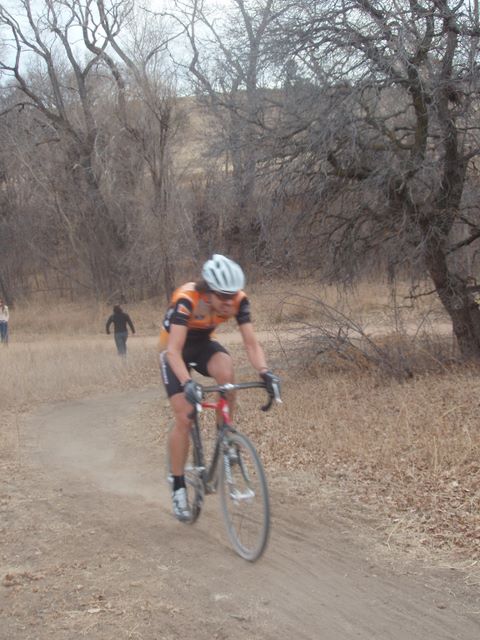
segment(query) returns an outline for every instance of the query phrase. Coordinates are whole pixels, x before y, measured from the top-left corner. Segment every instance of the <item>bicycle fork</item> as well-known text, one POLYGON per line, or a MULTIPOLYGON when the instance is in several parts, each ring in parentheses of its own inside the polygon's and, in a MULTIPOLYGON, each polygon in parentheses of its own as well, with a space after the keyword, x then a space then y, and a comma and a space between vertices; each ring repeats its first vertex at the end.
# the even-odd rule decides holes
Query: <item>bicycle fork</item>
POLYGON ((250 481, 239 451, 232 445, 227 446, 226 442, 225 444, 223 454, 224 473, 225 479, 229 489, 229 493, 230 497, 234 502, 239 503, 243 501, 250 501, 255 497, 255 493, 250 487, 250 481), (232 473, 232 463, 239 466, 241 471, 242 476, 246 485, 244 491, 240 491, 235 484, 232 473), (234 458, 231 453, 232 449, 234 452, 234 458))

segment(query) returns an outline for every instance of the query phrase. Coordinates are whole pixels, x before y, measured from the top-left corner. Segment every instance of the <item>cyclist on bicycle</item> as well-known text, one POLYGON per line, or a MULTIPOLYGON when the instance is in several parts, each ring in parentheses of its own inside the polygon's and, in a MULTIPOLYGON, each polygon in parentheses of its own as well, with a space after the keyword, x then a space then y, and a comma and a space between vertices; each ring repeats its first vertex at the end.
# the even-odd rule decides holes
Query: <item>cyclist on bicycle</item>
POLYGON ((184 284, 173 293, 170 305, 165 316, 160 336, 160 364, 163 382, 174 413, 175 423, 169 438, 170 463, 173 480, 172 502, 174 515, 181 521, 189 520, 191 515, 185 487, 184 468, 188 453, 192 406, 202 399, 202 386, 191 379, 190 372, 191 367, 201 374, 215 379, 218 384, 234 383, 233 361, 227 350, 211 336, 218 325, 235 317, 238 325, 249 361, 265 382, 267 390, 273 396, 275 392, 275 384, 279 390, 280 380, 268 368, 263 350, 256 337, 251 320, 249 300, 243 290, 245 279, 244 273, 239 265, 225 256, 216 254, 203 265, 201 281, 184 284))

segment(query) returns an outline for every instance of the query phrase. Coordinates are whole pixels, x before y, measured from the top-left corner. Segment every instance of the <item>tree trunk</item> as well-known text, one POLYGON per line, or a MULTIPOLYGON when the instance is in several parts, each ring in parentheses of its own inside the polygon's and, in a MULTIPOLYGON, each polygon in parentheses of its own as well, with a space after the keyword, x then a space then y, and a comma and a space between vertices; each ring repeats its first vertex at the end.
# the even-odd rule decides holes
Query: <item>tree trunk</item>
POLYGON ((465 281, 449 270, 446 253, 441 243, 428 247, 425 258, 428 271, 441 301, 452 321, 452 327, 462 357, 467 360, 480 360, 480 309, 472 297, 465 281))

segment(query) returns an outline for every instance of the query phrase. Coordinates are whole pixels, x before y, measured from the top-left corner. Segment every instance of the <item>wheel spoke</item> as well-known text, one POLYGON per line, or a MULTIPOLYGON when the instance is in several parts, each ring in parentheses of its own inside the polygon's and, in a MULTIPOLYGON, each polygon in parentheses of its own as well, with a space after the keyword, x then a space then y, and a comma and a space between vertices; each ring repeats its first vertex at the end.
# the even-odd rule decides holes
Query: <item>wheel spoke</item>
POLYGON ((269 507, 267 487, 263 469, 253 446, 247 438, 236 432, 228 434, 228 441, 224 447, 223 458, 221 463, 220 490, 220 497, 223 514, 229 537, 236 551, 244 558, 251 561, 258 559, 263 552, 268 541, 269 525, 269 507))

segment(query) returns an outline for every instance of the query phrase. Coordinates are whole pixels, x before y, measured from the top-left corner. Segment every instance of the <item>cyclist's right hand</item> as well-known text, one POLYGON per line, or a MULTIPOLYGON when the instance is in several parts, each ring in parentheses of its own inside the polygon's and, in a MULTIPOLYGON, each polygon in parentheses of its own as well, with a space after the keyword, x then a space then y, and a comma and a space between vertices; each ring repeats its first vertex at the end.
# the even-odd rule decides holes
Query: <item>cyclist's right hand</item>
POLYGON ((202 401, 203 397, 203 390, 202 386, 198 383, 190 379, 183 386, 185 396, 188 401, 194 406, 202 401))

